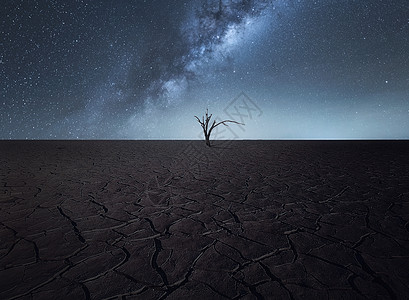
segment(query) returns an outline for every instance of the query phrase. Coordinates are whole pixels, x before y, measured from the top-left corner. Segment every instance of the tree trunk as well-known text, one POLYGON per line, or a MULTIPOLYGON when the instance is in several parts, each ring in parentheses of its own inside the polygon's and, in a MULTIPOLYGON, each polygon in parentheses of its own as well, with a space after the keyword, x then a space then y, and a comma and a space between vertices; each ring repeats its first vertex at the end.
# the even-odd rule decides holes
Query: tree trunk
POLYGON ((207 135, 205 135, 206 145, 209 147, 211 147, 210 140, 210 135, 205 134, 207 135))

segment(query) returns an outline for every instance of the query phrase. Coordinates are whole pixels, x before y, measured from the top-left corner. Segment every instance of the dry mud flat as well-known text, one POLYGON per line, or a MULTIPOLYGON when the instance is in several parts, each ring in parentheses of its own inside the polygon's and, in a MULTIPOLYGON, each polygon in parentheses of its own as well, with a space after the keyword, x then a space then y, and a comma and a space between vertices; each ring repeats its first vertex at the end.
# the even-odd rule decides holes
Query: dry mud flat
POLYGON ((409 294, 409 143, 386 141, 251 141, 217 142, 215 147, 208 150, 201 141, 1 141, 0 150, 0 299, 102 299, 106 298, 139 299, 241 299, 327 299, 373 298, 386 299, 405 299, 409 294))

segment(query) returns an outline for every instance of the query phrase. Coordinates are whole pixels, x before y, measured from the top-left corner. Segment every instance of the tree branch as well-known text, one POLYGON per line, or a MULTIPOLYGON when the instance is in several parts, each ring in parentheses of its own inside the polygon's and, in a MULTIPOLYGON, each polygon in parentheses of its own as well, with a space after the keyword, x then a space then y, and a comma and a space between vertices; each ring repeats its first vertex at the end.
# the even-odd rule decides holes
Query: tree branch
POLYGON ((228 123, 228 122, 237 124, 241 125, 245 125, 246 124, 235 121, 229 120, 226 120, 222 121, 216 124, 215 120, 211 128, 212 130, 215 126, 216 127, 219 125, 223 124, 224 126, 228 126, 228 125, 224 123, 228 123))

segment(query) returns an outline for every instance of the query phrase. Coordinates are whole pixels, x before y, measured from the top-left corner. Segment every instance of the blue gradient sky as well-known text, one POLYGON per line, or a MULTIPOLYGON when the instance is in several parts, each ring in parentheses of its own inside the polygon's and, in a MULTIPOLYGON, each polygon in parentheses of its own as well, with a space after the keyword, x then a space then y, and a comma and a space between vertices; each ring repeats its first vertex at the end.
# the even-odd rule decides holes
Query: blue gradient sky
POLYGON ((1 11, 0 78, 0 139, 200 139, 201 128, 193 116, 202 115, 207 108, 220 119, 233 118, 246 123, 245 127, 231 125, 226 131, 215 134, 215 138, 268 139, 408 139, 409 132, 409 2, 404 0, 361 0, 290 0, 262 1, 252 0, 198 1, 75 1, 6 1, 1 11))

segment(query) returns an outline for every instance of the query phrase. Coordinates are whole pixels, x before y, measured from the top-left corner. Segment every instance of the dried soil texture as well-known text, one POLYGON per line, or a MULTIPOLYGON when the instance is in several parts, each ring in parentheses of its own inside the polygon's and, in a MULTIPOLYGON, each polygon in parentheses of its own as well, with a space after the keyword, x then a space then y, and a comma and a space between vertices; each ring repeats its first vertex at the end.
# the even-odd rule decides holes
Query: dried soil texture
POLYGON ((0 299, 7 299, 234 299, 352 299, 405 299, 409 294, 409 143, 401 141, 216 141, 211 149, 201 141, 1 141, 0 150, 0 299))

